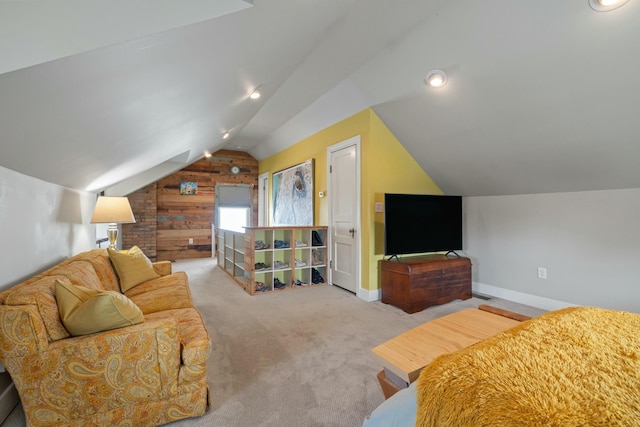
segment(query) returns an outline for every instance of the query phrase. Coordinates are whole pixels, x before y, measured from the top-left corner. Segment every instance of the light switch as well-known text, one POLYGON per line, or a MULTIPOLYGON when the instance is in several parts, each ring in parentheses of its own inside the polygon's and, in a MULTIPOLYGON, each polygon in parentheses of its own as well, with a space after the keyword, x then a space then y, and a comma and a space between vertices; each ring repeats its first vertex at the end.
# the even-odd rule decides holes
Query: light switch
POLYGON ((383 203, 381 202, 376 202, 375 205, 375 213, 382 213, 383 211, 383 203))

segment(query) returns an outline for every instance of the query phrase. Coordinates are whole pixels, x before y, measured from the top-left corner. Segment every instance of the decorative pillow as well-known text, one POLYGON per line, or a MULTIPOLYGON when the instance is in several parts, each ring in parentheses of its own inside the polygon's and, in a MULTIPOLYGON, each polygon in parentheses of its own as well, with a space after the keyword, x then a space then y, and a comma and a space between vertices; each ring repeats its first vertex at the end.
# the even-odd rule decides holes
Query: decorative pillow
POLYGON ((126 252, 120 252, 112 249, 108 249, 109 256, 119 277, 120 284, 120 288, 123 293, 143 282, 159 277, 153 268, 152 262, 148 258, 137 246, 134 246, 126 252))
POLYGON ((129 298, 115 291, 101 291, 58 281, 56 279, 55 288, 55 294, 62 323, 72 336, 82 335, 129 326, 143 322, 144 318, 142 312, 129 298))

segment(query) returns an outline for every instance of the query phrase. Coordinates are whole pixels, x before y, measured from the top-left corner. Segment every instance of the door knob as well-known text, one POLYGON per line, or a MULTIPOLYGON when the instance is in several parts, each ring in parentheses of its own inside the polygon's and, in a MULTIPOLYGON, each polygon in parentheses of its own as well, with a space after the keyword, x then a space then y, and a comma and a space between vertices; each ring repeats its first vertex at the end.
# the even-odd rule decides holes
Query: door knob
POLYGON ((355 230, 356 229, 352 228, 349 230, 349 234, 350 233, 352 238, 354 238, 355 230))

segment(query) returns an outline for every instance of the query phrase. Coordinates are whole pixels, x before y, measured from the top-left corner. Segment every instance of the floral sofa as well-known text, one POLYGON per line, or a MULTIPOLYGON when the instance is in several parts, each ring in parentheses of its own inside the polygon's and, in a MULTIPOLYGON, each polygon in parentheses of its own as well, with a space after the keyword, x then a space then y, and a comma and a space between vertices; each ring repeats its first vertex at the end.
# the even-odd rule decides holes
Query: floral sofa
POLYGON ((171 272, 171 262, 151 263, 144 255, 100 249, 94 249, 74 256, 0 294, 0 359, 13 379, 19 394, 29 426, 148 426, 164 424, 179 419, 203 415, 209 406, 209 391, 206 376, 206 364, 211 348, 210 338, 200 314, 193 304, 185 272, 171 272), (125 257, 125 261, 116 263, 114 257, 125 257))

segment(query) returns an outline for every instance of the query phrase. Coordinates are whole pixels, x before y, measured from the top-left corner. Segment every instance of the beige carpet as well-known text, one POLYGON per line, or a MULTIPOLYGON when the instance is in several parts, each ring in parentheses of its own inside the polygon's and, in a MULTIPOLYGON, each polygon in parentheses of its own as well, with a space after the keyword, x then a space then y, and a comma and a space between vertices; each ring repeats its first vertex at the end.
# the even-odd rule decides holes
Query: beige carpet
MULTIPOLYGON (((249 296, 225 273, 216 267, 215 259, 184 260, 174 263, 174 271, 184 270, 188 273, 194 299, 204 318, 213 344, 213 349, 208 365, 208 376, 212 397, 212 408, 202 417, 171 423, 172 427, 210 426, 223 427, 246 427, 259 426, 296 427, 317 426, 346 427, 361 426, 363 419, 384 399, 375 376, 381 368, 371 357, 370 349, 394 336, 429 320, 466 308, 484 303, 530 315, 539 315, 541 310, 497 299, 486 300, 477 298, 445 304, 410 315, 397 308, 378 302, 368 303, 339 288, 327 285, 249 296)), ((20 420, 19 409, 10 418, 20 420)))

